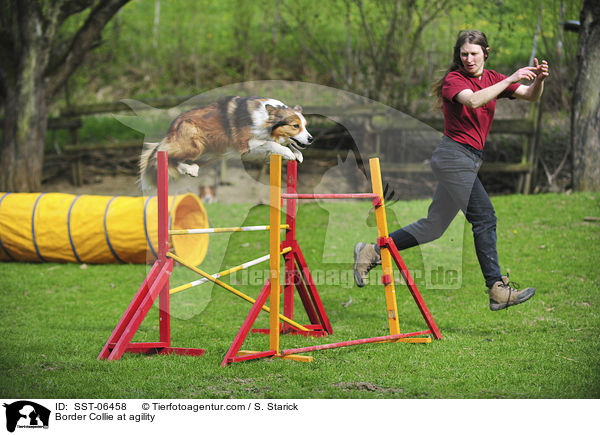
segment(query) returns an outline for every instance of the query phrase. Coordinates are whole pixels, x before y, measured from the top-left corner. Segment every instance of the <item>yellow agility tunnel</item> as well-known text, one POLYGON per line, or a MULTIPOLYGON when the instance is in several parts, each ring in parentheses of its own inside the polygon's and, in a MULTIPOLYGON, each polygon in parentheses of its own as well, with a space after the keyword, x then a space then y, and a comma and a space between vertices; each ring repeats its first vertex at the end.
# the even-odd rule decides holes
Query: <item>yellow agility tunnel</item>
MULTIPOLYGON (((0 260, 7 261, 43 262, 118 263, 144 263, 154 261, 158 248, 157 225, 157 200, 155 196, 145 197, 80 195, 56 193, 0 193, 0 260)), ((170 230, 208 227, 208 219, 201 201, 195 194, 187 194, 168 197, 169 223, 170 230)), ((191 234, 187 235, 173 235, 169 241, 170 248, 179 256, 196 265, 202 263, 208 248, 208 234, 191 234)))

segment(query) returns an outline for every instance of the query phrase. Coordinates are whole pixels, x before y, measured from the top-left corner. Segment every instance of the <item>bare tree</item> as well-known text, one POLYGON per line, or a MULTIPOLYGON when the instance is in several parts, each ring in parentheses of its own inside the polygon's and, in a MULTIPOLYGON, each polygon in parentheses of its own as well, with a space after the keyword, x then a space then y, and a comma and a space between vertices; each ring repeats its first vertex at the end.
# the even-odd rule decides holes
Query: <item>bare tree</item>
POLYGON ((70 76, 82 63, 86 54, 98 43, 103 28, 115 14, 128 0, 0 0, 0 89, 0 102, 4 112, 3 138, 0 156, 0 190, 17 192, 24 191, 35 191, 40 189, 44 146, 49 108, 52 99, 70 76), (70 16, 89 10, 82 25, 70 35, 62 27, 70 16))
POLYGON ((571 134, 573 154, 573 185, 576 190, 600 190, 600 3, 596 0, 585 0, 580 16, 579 41, 577 59, 578 68, 573 93, 573 108, 571 122, 571 134))
MULTIPOLYGON (((415 54, 421 50, 421 39, 424 31, 454 0, 432 0, 424 3, 414 0, 383 0, 375 1, 353 0, 339 0, 338 4, 329 6, 333 9, 345 14, 346 33, 343 41, 327 43, 318 37, 319 25, 301 13, 302 7, 293 7, 288 2, 282 10, 282 20, 287 29, 295 33, 306 54, 321 68, 328 73, 333 84, 341 88, 354 91, 373 99, 393 105, 400 106, 407 103, 407 91, 410 87, 411 79, 417 74, 416 67, 423 67, 423 59, 416 59, 415 54)), ((327 41, 335 41, 334 37, 327 41)))

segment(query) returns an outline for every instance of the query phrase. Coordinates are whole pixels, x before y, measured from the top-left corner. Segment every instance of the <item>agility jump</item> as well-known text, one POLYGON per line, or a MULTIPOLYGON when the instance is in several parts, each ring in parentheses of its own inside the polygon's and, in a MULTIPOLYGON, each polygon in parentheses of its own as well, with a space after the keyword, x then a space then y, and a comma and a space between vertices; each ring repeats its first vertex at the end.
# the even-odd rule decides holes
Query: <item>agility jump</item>
MULTIPOLYGON (((234 362, 267 357, 274 357, 304 361, 311 361, 312 357, 297 354, 320 350, 378 342, 395 342, 426 343, 431 341, 430 334, 436 339, 442 339, 441 334, 413 279, 388 233, 379 158, 369 159, 372 185, 372 193, 326 194, 297 194, 297 161, 287 161, 287 193, 281 193, 281 156, 272 155, 270 164, 270 277, 245 321, 221 364, 225 366, 234 362), (297 276, 294 266, 294 259, 298 265, 301 276, 307 284, 311 294, 318 294, 296 240, 296 214, 297 200, 303 199, 371 199, 375 210, 378 232, 378 244, 381 250, 383 272, 382 281, 385 291, 390 335, 365 338, 342 342, 325 344, 301 348, 280 350, 279 335, 284 332, 289 332, 289 325, 281 325, 276 311, 271 308, 268 334, 270 346, 267 351, 248 351, 240 350, 244 340, 260 311, 260 307, 270 296, 270 307, 280 307, 280 291, 270 291, 274 282, 279 288, 281 279, 279 256, 275 255, 282 248, 293 247, 293 251, 286 254, 285 259, 284 313, 293 319, 293 301, 294 281, 299 290, 301 300, 305 302, 302 292, 306 290, 301 280, 289 279, 297 276), (393 259, 406 283, 429 328, 428 330, 406 333, 400 333, 392 265, 393 259), (281 208, 282 200, 286 201, 287 228, 285 241, 281 242, 279 231, 273 230, 281 226, 281 208)), ((305 305, 309 318, 313 319, 310 309, 305 305)), ((333 333, 329 324, 326 332, 333 333)))
POLYGON ((378 159, 370 159, 373 193, 329 194, 297 194, 297 161, 289 161, 287 168, 287 193, 281 193, 281 155, 271 155, 270 184, 270 225, 240 227, 169 230, 167 207, 168 188, 167 153, 162 151, 157 153, 158 165, 158 258, 99 355, 98 359, 118 360, 125 352, 191 355, 199 356, 204 354, 204 349, 172 347, 170 331, 170 295, 210 281, 252 304, 252 308, 234 340, 221 365, 225 366, 234 362, 266 357, 274 357, 311 362, 312 357, 297 354, 318 350, 376 342, 403 342, 422 343, 431 341, 430 337, 418 337, 431 334, 438 340, 441 335, 401 257, 388 234, 379 163, 378 159), (371 199, 375 207, 378 232, 378 244, 381 248, 384 284, 390 335, 279 351, 279 336, 286 333, 320 336, 334 333, 296 237, 297 199, 371 199), (168 235, 207 234, 242 231, 269 231, 269 254, 212 275, 192 265, 169 251, 168 235), (400 333, 392 268, 392 258, 399 269, 428 326, 429 330, 407 333, 400 333), (254 299, 218 279, 237 271, 268 261, 270 262, 270 274, 258 297, 254 299), (131 343, 132 338, 158 296, 159 300, 159 342, 131 343), (173 260, 199 274, 203 278, 169 290, 169 277, 173 268, 173 260), (249 331, 269 334, 269 351, 243 351, 241 347, 249 331), (297 291, 311 324, 301 325, 294 321, 294 291, 297 291), (269 329, 251 329, 260 311, 269 312, 269 329), (281 271, 281 254, 285 260, 284 313, 280 313, 281 271), (281 223, 282 199, 286 200, 286 225, 281 223), (279 291, 271 291, 271 283, 278 283, 279 291), (280 230, 286 230, 285 240, 281 241, 280 230), (270 297, 270 308, 264 305, 270 297))

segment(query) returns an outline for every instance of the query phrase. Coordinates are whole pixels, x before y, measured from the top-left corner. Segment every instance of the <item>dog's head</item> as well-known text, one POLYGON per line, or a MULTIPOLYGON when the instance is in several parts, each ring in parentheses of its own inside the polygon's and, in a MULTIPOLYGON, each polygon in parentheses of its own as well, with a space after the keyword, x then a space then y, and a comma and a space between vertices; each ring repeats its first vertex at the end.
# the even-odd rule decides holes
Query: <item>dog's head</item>
POLYGON ((271 132, 271 136, 277 143, 289 145, 293 150, 304 149, 306 145, 311 145, 313 138, 306 128, 307 121, 302 114, 302 109, 299 105, 292 108, 285 106, 275 106, 268 104, 265 107, 268 114, 268 120, 267 122, 270 127, 271 132))

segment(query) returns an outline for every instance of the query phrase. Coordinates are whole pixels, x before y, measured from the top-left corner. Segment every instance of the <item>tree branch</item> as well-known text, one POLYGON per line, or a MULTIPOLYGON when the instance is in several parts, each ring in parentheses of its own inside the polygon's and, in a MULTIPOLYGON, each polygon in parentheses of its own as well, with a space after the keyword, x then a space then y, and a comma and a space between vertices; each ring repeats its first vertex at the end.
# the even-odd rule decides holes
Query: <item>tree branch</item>
MULTIPOLYGON (((92 10, 85 22, 72 39, 69 50, 63 62, 56 66, 55 70, 46 72, 47 82, 47 97, 50 98, 60 89, 68 78, 80 65, 83 61, 87 53, 93 46, 99 38, 104 27, 108 22, 128 0, 101 0, 92 10)), ((79 10, 83 5, 83 1, 72 0, 65 4, 65 7, 70 6, 71 10, 79 10)))
MULTIPOLYGON (((298 37, 298 40, 303 49, 307 52, 309 56, 319 63, 328 73, 336 85, 340 86, 344 86, 344 76, 331 54, 310 31, 309 27, 301 17, 294 12, 294 8, 285 7, 282 9, 289 11, 299 27, 310 42, 310 46, 303 40, 306 38, 298 37), (318 51, 313 50, 311 46, 316 47, 318 51)), ((285 27, 286 27, 296 34, 296 30, 289 25, 283 15, 282 13, 279 17, 285 27)))
POLYGON ((385 76, 389 73, 389 68, 383 66, 387 63, 389 65, 390 59, 391 49, 396 32, 398 22, 399 6, 398 2, 395 2, 393 12, 389 22, 389 26, 381 56, 377 61, 376 67, 378 72, 377 73, 375 81, 375 97, 379 99, 381 90, 385 76))
POLYGON ((378 63, 377 62, 377 49, 372 37, 372 32, 368 23, 364 12, 363 5, 362 1, 356 1, 356 4, 359 10, 362 24, 363 24, 364 33, 367 39, 369 46, 369 56, 374 64, 378 63))
POLYGON ((95 0, 62 0, 62 1, 59 7, 60 12, 59 17, 59 23, 62 24, 66 18, 72 15, 82 12, 88 8, 93 6, 95 0))

